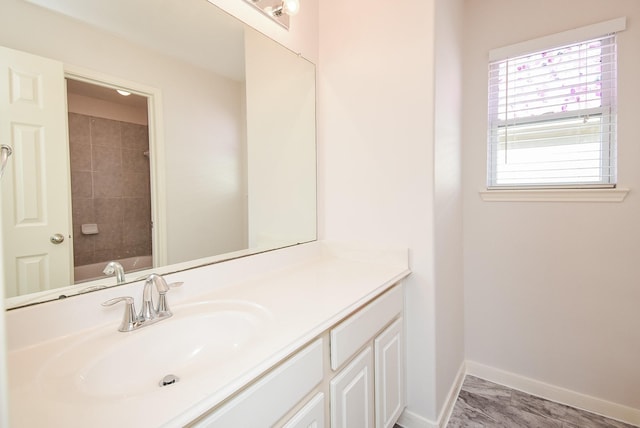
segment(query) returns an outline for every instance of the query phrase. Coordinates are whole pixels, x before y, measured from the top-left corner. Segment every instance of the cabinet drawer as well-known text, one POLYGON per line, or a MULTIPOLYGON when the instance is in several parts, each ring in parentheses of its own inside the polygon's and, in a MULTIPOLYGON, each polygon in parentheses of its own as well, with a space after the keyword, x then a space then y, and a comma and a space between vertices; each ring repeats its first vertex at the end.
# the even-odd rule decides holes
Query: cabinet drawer
POLYGON ((397 285, 378 298, 354 315, 350 317, 331 330, 330 336, 331 352, 331 369, 336 370, 347 361, 366 343, 371 339, 386 325, 395 317, 402 312, 403 302, 402 285, 397 285))
POLYGON ((298 353, 219 409, 194 424, 195 427, 236 428, 263 428, 267 426, 271 426, 280 419, 315 387, 323 380, 323 367, 322 338, 298 352, 298 353))

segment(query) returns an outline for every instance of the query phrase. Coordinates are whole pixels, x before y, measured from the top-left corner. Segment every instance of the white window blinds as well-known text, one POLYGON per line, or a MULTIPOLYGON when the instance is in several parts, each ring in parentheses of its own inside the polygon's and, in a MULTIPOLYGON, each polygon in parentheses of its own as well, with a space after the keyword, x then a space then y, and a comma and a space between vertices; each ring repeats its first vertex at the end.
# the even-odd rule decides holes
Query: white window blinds
POLYGON ((541 50, 514 57, 491 62, 489 68, 488 184, 488 188, 549 187, 614 187, 616 182, 616 38, 613 34, 549 49, 541 50))

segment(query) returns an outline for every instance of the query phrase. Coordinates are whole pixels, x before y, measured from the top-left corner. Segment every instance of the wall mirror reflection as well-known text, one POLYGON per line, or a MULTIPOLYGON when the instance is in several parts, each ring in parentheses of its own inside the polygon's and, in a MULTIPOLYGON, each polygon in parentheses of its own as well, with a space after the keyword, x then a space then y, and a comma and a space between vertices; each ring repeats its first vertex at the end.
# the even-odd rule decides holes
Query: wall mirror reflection
MULTIPOLYGON (((153 267, 152 206, 147 98, 127 91, 66 78, 67 93, 69 170, 71 179, 71 226, 73 241, 72 259, 74 284, 100 279, 105 274, 116 275, 119 263, 125 273, 130 273, 153 267)), ((52 283, 64 283, 64 281, 51 278, 52 283)))
POLYGON ((0 80, 11 89, 0 102, 0 138, 14 149, 1 183, 3 276, 8 308, 59 298, 139 279, 150 271, 166 273, 316 239, 315 80, 314 65, 203 0, 172 0, 157 9, 151 1, 5 0, 7 10, 14 18, 0 28, 0 80), (20 30, 20 22, 39 22, 42 30, 29 35, 20 30))

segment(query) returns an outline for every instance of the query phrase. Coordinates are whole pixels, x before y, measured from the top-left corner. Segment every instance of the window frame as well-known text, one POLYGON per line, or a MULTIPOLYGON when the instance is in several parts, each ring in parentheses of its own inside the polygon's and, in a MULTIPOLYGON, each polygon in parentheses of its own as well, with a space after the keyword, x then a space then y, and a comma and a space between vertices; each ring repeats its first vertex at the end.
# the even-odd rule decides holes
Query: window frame
MULTIPOLYGON (((601 174, 603 170, 612 168, 612 173, 598 182, 580 181, 560 183, 542 183, 498 184, 497 175, 497 161, 499 142, 498 130, 502 127, 508 128, 509 124, 513 125, 517 121, 506 117, 501 119, 499 109, 499 96, 500 90, 497 85, 497 75, 492 76, 490 67, 488 101, 489 99, 487 145, 487 166, 486 185, 488 191, 503 190, 523 190, 605 188, 616 187, 616 169, 617 163, 615 133, 615 128, 605 134, 611 135, 606 143, 606 151, 600 162, 598 169, 601 174)), ((492 67, 499 61, 506 61, 511 58, 531 55, 563 46, 576 45, 613 34, 612 44, 603 44, 601 55, 615 53, 616 44, 615 33, 626 29, 626 17, 612 20, 536 39, 490 51, 489 59, 492 67)), ((604 90, 600 106, 564 112, 557 112, 517 119, 518 126, 526 126, 538 123, 549 123, 556 120, 566 120, 582 118, 587 114, 596 116, 600 115, 604 120, 595 126, 602 128, 610 128, 613 124, 609 121, 611 117, 615 122, 616 106, 615 87, 613 94, 604 90)), ((616 58, 612 63, 613 69, 603 70, 601 74, 615 72, 616 58)), ((509 147, 507 142, 505 147, 509 147)))

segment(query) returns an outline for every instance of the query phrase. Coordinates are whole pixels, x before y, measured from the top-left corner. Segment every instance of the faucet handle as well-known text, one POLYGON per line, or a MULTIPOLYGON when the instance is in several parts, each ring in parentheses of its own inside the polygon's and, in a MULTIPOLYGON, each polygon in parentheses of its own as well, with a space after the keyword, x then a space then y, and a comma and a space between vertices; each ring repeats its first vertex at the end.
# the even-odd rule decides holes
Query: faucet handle
POLYGON ((123 301, 128 305, 132 305, 134 304, 134 300, 132 297, 128 296, 121 296, 123 297, 119 297, 113 298, 102 303, 101 305, 106 307, 107 306, 112 306, 122 301, 123 301))
POLYGON ((176 288, 181 286, 185 283, 183 282, 172 282, 174 283, 169 283, 168 286, 170 288, 176 288))
POLYGON ((103 306, 112 306, 120 302, 125 302, 125 309, 122 321, 120 326, 118 330, 123 332, 127 332, 133 330, 136 326, 138 319, 135 309, 134 304, 134 299, 128 295, 123 297, 117 297, 106 301, 101 304, 103 306))

